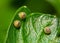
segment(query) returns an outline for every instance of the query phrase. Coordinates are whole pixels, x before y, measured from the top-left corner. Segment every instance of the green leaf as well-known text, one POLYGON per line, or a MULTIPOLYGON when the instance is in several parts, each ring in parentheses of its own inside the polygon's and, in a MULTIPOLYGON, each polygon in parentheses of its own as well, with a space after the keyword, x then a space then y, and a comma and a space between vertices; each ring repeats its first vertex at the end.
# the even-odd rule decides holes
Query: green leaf
POLYGON ((57 36, 60 36, 60 0, 46 0, 52 5, 53 5, 56 10, 56 15, 58 19, 58 32, 57 36))
MULTIPOLYGON (((32 17, 33 19, 31 19, 33 22, 32 24, 33 25, 33 28, 31 28, 35 30, 36 33, 35 37, 36 36, 36 39, 35 40, 36 42, 35 43, 49 43, 49 41, 55 39, 56 36, 57 34, 57 26, 58 24, 57 24, 57 19, 56 18, 54 18, 54 16, 51 16, 51 15, 46 15, 46 14, 39 14, 39 15, 38 14, 34 14, 36 16, 32 17), (45 27, 49 27, 51 29, 51 34, 50 35, 45 34, 44 31, 43 31, 45 27), (39 15, 41 15, 39 16, 39 15), (37 15, 38 15, 38 16, 37 15), (36 17, 37 16, 37 17, 36 17), (50 24, 49 23, 50 23, 50 24), (49 25, 48 24, 49 24, 49 25)), ((33 34, 31 36, 33 36, 33 34)), ((32 43, 34 43, 33 41, 32 43)), ((33 38, 32 39, 33 39, 33 38)))
POLYGON ((35 13, 31 13, 29 9, 24 6, 24 7, 19 8, 15 14, 10 25, 8 29, 7 36, 5 37, 7 37, 5 41, 7 43, 51 43, 56 42, 55 39, 58 40, 56 39, 57 35, 57 31, 59 31, 57 29, 58 25, 58 21, 56 17, 49 14, 35 13), (27 15, 26 19, 22 20, 19 18, 18 13, 20 12, 24 12, 27 14, 26 17, 27 15), (21 27, 19 29, 15 27, 14 27, 13 23, 15 20, 19 20, 21 23, 21 27), (49 35, 44 32, 45 27, 49 27, 51 31, 51 33, 49 35))
MULTIPOLYGON (((15 38, 16 30, 14 26, 13 25, 13 21, 16 20, 20 20, 19 16, 18 18, 18 13, 21 12, 25 12, 27 15, 30 14, 30 10, 25 6, 23 6, 17 10, 13 18, 12 19, 11 23, 8 29, 6 37, 5 42, 7 41, 7 43, 15 43, 15 38), (11 33, 12 33, 12 34, 11 35, 11 33), (12 39, 12 37, 13 37, 13 38, 12 39)), ((17 31, 18 31, 18 30, 17 29, 17 31)))

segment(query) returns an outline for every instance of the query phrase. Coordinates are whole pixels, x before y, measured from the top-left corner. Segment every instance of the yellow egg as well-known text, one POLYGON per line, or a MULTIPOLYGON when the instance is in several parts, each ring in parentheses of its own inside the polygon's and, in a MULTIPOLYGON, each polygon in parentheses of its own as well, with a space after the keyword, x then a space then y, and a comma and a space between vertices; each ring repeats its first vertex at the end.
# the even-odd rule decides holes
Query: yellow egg
POLYGON ((20 25, 20 21, 19 20, 15 20, 14 22, 14 26, 17 28, 18 28, 22 25, 20 25))
POLYGON ((25 12, 21 12, 18 14, 21 19, 25 19, 26 17, 26 13, 25 12))
POLYGON ((44 31, 46 34, 50 34, 51 32, 50 28, 49 27, 45 27, 44 30, 44 31))

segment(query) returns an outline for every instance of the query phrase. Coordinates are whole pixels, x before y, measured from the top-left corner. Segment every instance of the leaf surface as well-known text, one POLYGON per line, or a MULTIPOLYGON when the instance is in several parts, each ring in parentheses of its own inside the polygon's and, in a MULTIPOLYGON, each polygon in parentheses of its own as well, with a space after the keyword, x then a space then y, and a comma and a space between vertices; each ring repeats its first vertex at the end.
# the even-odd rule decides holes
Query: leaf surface
POLYGON ((21 7, 21 8, 16 11, 18 12, 16 12, 14 17, 13 18, 10 26, 9 26, 6 40, 6 43, 51 43, 55 42, 56 37, 57 33, 58 22, 56 21, 58 21, 56 17, 49 14, 35 13, 31 13, 29 9, 25 7, 21 7), (14 20, 19 20, 21 23, 21 27, 19 29, 15 28, 13 24, 14 20), (27 15, 26 19, 22 20, 18 17, 18 13, 20 12, 24 12, 27 14, 26 17, 27 15), (45 27, 49 27, 51 31, 51 34, 47 35, 44 31, 45 27))

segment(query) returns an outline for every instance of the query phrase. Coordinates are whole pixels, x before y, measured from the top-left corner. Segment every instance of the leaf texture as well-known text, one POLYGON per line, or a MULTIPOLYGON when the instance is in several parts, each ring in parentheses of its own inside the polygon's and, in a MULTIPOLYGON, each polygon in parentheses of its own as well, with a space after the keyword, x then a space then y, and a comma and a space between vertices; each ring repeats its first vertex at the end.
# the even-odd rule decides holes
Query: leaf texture
POLYGON ((8 29, 7 37, 5 42, 8 43, 58 43, 58 42, 54 40, 59 40, 55 37, 57 37, 57 33, 58 29, 57 31, 58 25, 58 21, 56 17, 52 15, 48 14, 36 13, 31 13, 31 12, 26 6, 22 6, 24 7, 19 8, 15 14, 15 16, 14 16, 10 25, 8 29), (15 28, 13 24, 14 20, 19 20, 21 23, 21 27, 19 29, 15 28), (27 17, 25 18, 27 19, 21 20, 18 16, 19 11, 20 12, 25 12, 27 17), (51 31, 51 34, 47 35, 44 31, 45 27, 49 27, 51 31))

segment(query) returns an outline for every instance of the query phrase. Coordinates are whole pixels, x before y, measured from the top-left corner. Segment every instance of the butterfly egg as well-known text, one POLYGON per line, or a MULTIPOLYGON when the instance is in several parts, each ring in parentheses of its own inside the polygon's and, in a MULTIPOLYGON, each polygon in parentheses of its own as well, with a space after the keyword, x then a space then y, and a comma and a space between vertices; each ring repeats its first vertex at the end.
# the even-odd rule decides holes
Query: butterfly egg
POLYGON ((21 19, 25 19, 26 17, 26 13, 25 12, 21 12, 18 14, 21 19))
POLYGON ((22 25, 20 25, 20 21, 19 20, 15 20, 13 24, 14 24, 14 27, 18 28, 22 25))
POLYGON ((49 27, 45 27, 44 30, 44 31, 46 34, 50 34, 51 33, 51 29, 49 27))

